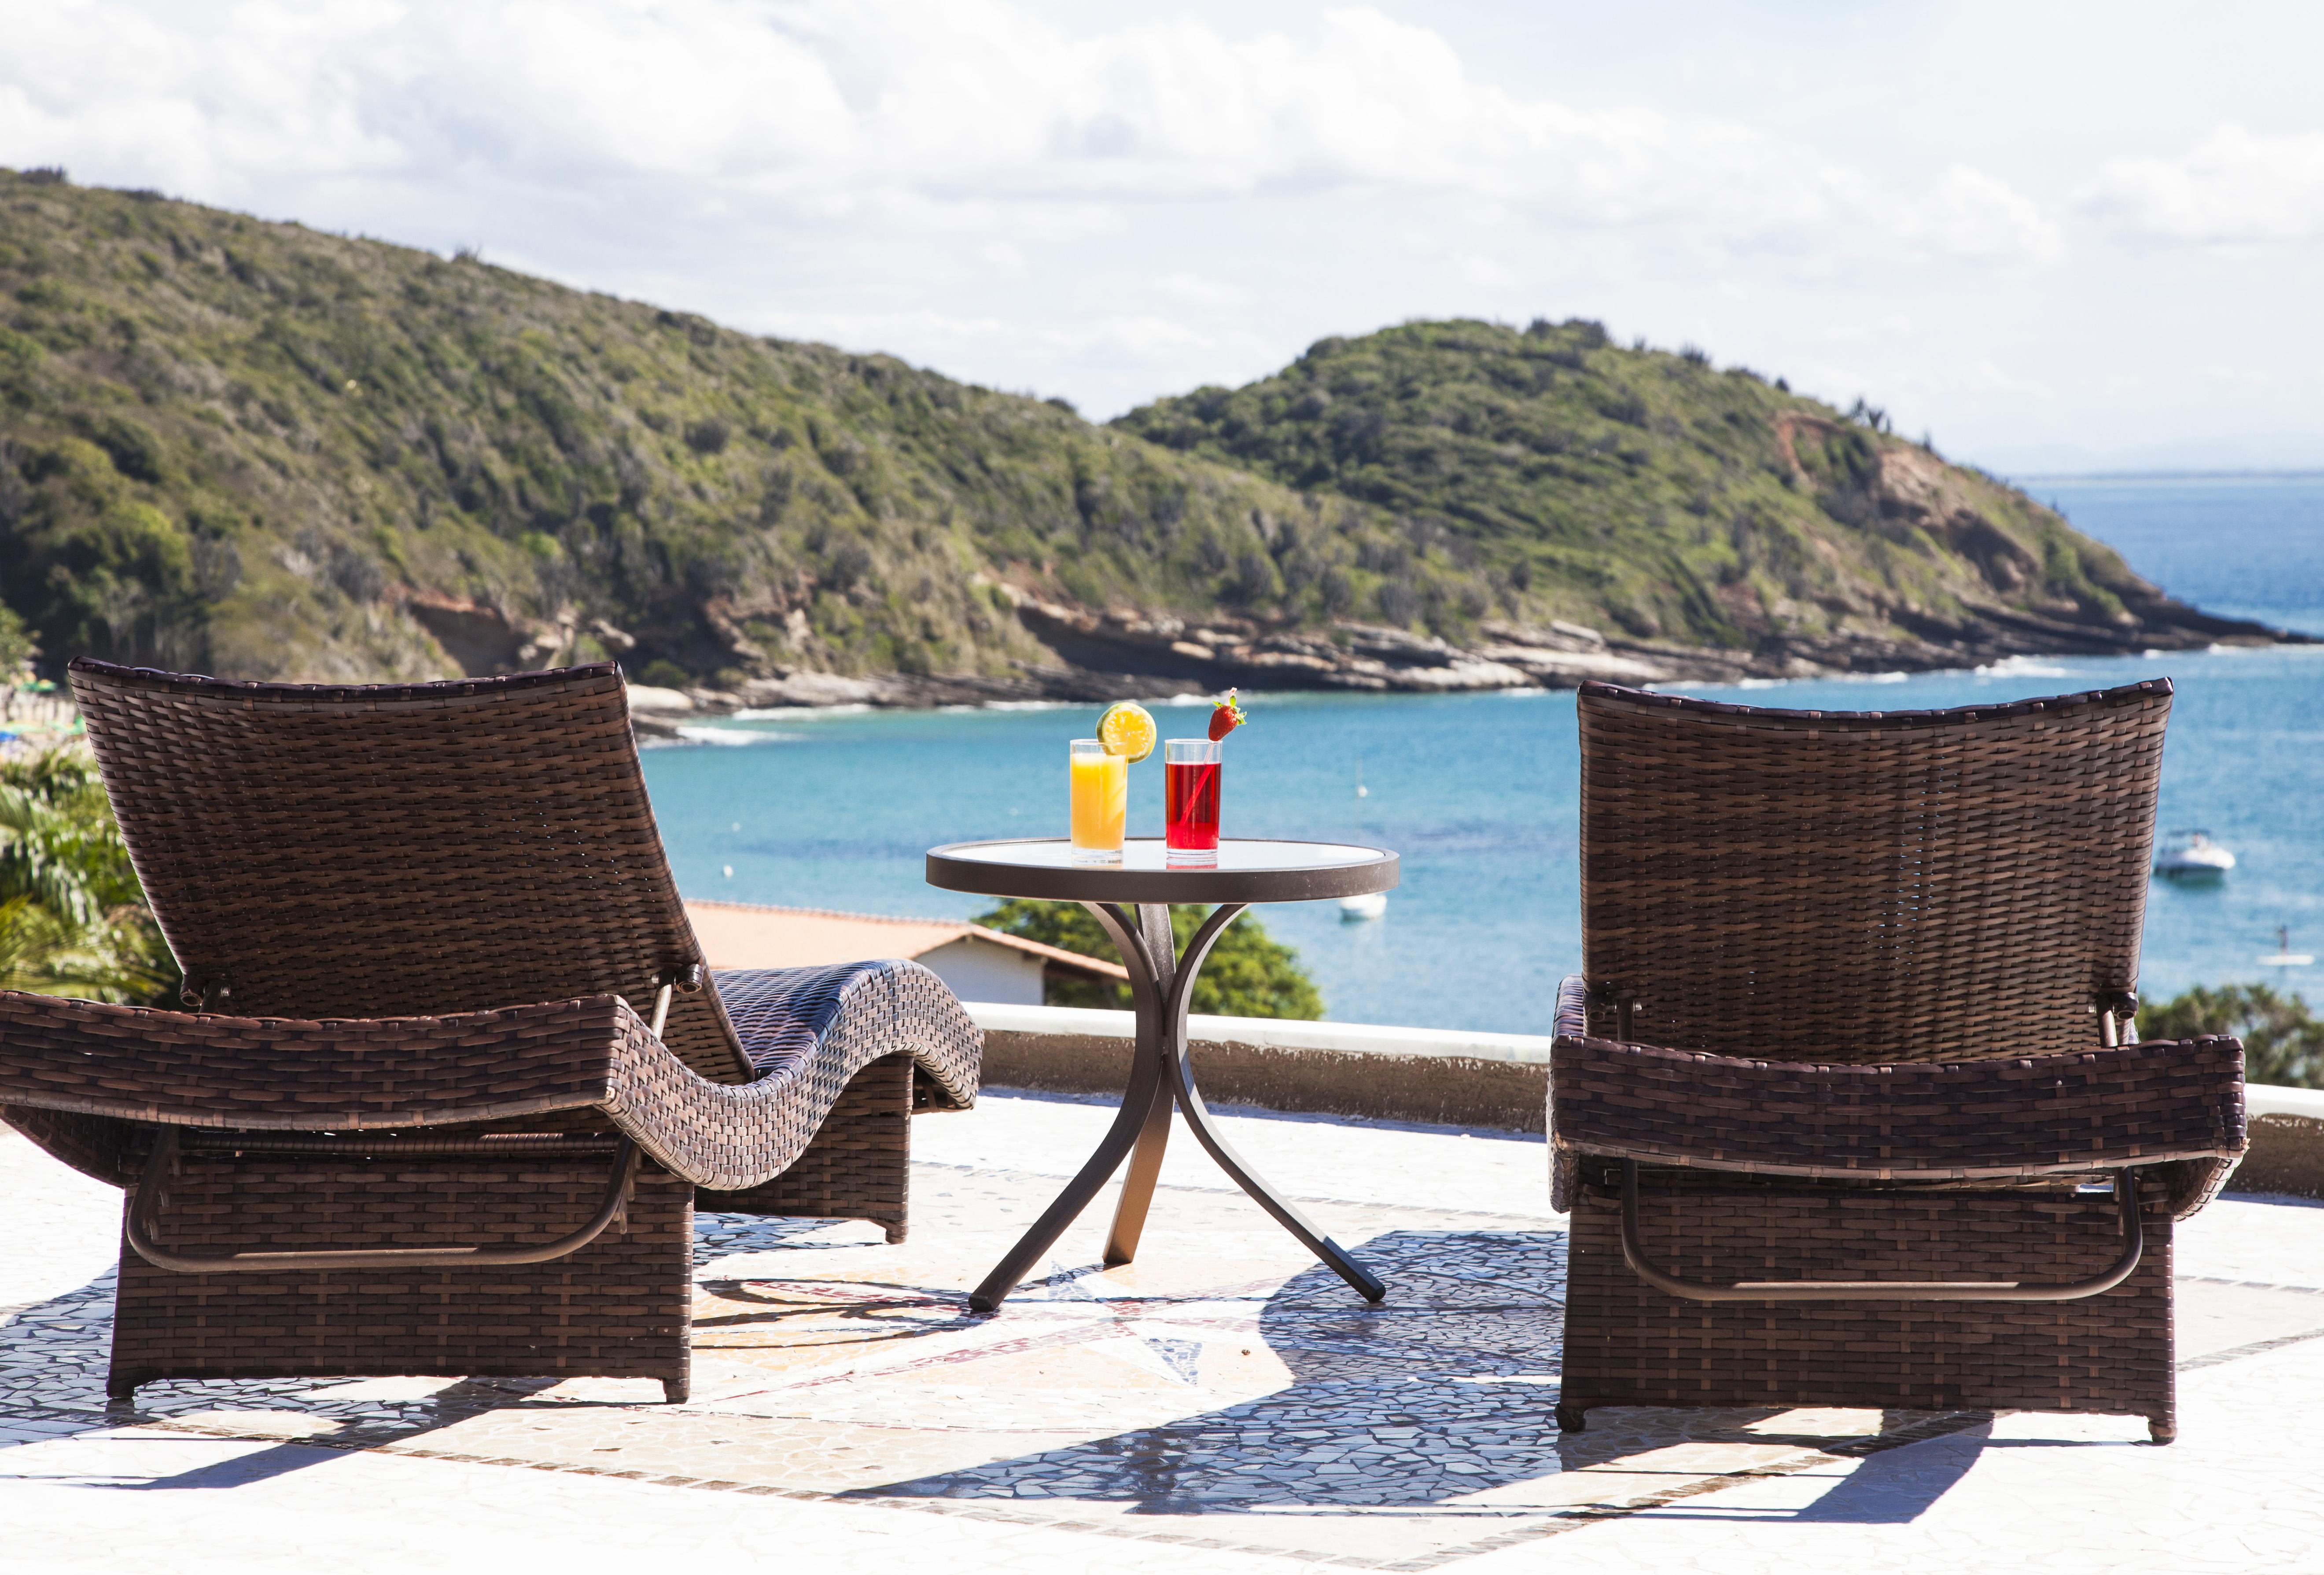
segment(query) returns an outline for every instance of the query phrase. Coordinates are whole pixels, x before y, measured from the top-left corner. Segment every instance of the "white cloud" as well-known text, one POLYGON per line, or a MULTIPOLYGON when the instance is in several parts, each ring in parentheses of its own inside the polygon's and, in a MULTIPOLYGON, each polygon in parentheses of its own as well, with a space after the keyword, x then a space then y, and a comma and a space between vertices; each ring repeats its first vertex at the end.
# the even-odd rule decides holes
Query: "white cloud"
POLYGON ((1872 318, 1825 323, 1818 331, 1818 337, 1827 343, 1850 343, 1905 337, 1915 333, 1917 325, 1909 313, 1889 312, 1872 318))
POLYGON ((963 318, 926 310, 798 312, 770 308, 788 334, 855 344, 883 345, 907 340, 960 352, 1002 340, 1058 364, 1102 350, 1145 363, 1163 363, 1187 351, 1211 350, 1227 342, 1220 336, 1157 313, 1111 313, 1072 319, 1028 329, 1023 323, 998 316, 963 318))
POLYGON ((1996 176, 1956 166, 1925 189, 1910 191, 1737 123, 1634 106, 1581 108, 1479 82, 1441 35, 1364 8, 1323 12, 1305 37, 1269 31, 1236 38, 1189 17, 1072 32, 998 0, 741 0, 354 4, 295 14, 258 5, 176 10, 113 0, 40 13, 0 66, 0 149, 14 157, 129 168, 187 193, 232 201, 271 177, 372 177, 427 183, 476 163, 534 186, 678 182, 709 212, 746 206, 802 220, 887 219, 1020 235, 1027 210, 1087 230, 1090 207, 1340 190, 1418 193, 1494 205, 1536 223, 1678 231, 1695 253, 1768 248, 1812 259, 1867 252, 2009 262, 2053 255, 2056 234, 2028 200, 1996 176))
POLYGON ((2200 243, 2258 243, 2300 241, 2324 235, 2324 132, 2270 135, 2227 124, 2175 158, 2120 159, 2106 162, 2097 181, 2080 194, 2080 206, 2097 220, 2121 234, 2141 239, 2200 243))
POLYGON ((1942 256, 1969 261, 2053 260, 2063 250, 2059 227, 2030 200, 1991 174, 1956 163, 1897 217, 1897 234, 1942 256))
POLYGON ((1187 305, 1213 309, 1228 309, 1248 305, 1251 299, 1249 290, 1234 283, 1190 272, 1181 271, 1167 274, 1156 280, 1155 286, 1163 293, 1187 305))
MULTIPOLYGON (((893 352, 989 385, 1059 392, 1103 415, 1173 390, 1263 374, 1316 338, 1418 317, 1603 318, 1620 339, 1693 344, 1846 401, 1859 392, 1968 454, 2064 442, 2105 454, 2283 427, 2324 393, 2324 317, 2310 241, 2324 235, 2324 136, 2301 67, 2324 34, 2317 8, 2269 0, 2235 23, 2139 14, 2096 41, 2071 6, 1950 0, 1837 29, 1813 6, 1724 14, 1681 0, 1544 19, 1536 0, 1309 10, 1293 0, 23 0, 0 46, 0 165, 63 164, 86 183, 141 187, 441 250, 475 243, 496 262, 770 331, 893 352), (2190 50, 2233 36, 2236 69, 2204 75, 2190 50), (2282 45, 2259 59, 2239 42, 2257 32, 2282 45)), ((2280 459, 2315 463, 2312 435, 2280 459)))

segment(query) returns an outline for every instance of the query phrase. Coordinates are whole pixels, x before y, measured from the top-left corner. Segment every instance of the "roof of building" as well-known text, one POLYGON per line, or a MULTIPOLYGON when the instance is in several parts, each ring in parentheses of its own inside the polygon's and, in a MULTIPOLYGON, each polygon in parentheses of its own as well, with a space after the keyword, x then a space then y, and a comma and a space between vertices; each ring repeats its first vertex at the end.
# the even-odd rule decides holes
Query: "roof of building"
POLYGON ((1093 978, 1121 981, 1129 977, 1122 964, 1092 957, 964 921, 889 917, 823 910, 690 899, 684 904, 711 969, 798 967, 885 957, 918 958, 962 938, 983 942, 1032 955, 1045 963, 1093 978))

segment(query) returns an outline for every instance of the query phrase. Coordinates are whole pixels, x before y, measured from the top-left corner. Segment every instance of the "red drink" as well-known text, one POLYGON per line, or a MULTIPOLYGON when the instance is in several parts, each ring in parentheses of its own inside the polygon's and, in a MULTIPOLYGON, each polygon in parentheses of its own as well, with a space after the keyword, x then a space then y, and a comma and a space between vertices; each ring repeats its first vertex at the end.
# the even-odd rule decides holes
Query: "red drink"
POLYGON ((1172 852, 1215 852, 1218 846, 1222 764, 1215 741, 1173 741, 1166 744, 1165 779, 1166 803, 1166 849, 1172 852))

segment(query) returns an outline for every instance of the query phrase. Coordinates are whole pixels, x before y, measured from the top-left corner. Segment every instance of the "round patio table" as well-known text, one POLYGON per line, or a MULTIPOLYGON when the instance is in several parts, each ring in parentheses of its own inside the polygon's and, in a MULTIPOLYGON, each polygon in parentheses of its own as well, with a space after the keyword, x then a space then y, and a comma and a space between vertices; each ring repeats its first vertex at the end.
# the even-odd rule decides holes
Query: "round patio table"
POLYGON ((1219 1132, 1195 1085, 1187 1044, 1187 1018, 1194 982, 1209 951, 1228 926, 1250 904, 1334 898, 1389 890, 1399 881, 1397 854, 1362 845, 1273 840, 1221 840, 1215 866, 1170 868, 1160 839, 1129 839, 1119 864, 1076 864, 1065 838, 964 842, 930 850, 926 879, 938 888, 990 896, 1072 900, 1084 904, 1112 938, 1129 974, 1136 1026, 1132 1068, 1122 1107, 1098 1148, 1046 1211, 971 1295, 972 1308, 982 1312, 995 1310, 1130 1156, 1130 1164, 1103 1254, 1108 1267, 1133 1259, 1167 1143, 1174 1099, 1197 1138, 1227 1174, 1272 1216, 1370 1302, 1385 1296, 1384 1284, 1258 1176, 1219 1132), (1178 956, 1169 919, 1170 904, 1218 904, 1178 956))

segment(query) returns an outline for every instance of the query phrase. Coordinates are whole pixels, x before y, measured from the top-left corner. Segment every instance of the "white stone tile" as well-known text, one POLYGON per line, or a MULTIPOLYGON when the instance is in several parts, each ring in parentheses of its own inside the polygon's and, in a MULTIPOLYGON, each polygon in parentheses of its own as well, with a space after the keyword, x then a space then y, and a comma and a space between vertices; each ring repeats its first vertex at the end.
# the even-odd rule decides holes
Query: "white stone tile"
POLYGON ((1879 1570, 1884 1575, 1960 1575, 2038 1570, 2043 1575, 2230 1575, 2324 1570, 2324 1474, 2296 1440, 2324 1408, 2324 1340, 2188 1374, 2181 1381, 2180 1440, 2168 1447, 2147 1444, 2135 1420, 2006 1414, 1987 1427, 1683 1500, 1464 1561, 1466 1575, 1704 1570, 1725 1575, 1795 1575, 1808 1570, 1879 1570))
POLYGON ((2174 1270, 2178 1275, 2324 1289, 2324 1201, 2230 1193, 2177 1227, 2174 1237, 2174 1270))
POLYGON ((124 1428, 0 1451, 0 1567, 53 1575, 113 1575, 141 1569, 245 1574, 553 1569, 572 1575, 695 1569, 899 1571, 929 1565, 966 1575, 1084 1570, 1259 1575, 1304 1567, 1291 1561, 868 1506, 820 1503, 492 1466, 192 1437, 124 1428))
POLYGON ((1432 1568, 1944 1571, 2324 1570, 2324 1479, 2296 1443, 2324 1405, 2324 1339, 2249 1351, 2301 1331, 2324 1283, 2324 1207, 2231 1196, 2181 1229, 2184 1358, 2180 1442, 2150 1448, 2138 1421, 2005 1415, 1990 1428, 1849 1460, 1825 1454, 1896 1424, 1875 1412, 1628 1412, 1562 1441, 1551 1423, 1563 1221, 1548 1213, 1539 1138, 1243 1113, 1224 1117, 1231 1141, 1346 1244, 1396 1266, 1387 1304, 1370 1309, 1315 1268, 1178 1128, 1137 1264, 1100 1273, 1105 1193, 998 1319, 965 1318, 960 1298, 1089 1151, 1113 1115, 1105 1102, 997 1095, 970 1113, 916 1122, 913 1238, 891 1248, 867 1225, 706 1218, 699 1246, 696 1405, 659 1405, 652 1384, 584 1378, 530 1394, 420 1378, 157 1386, 140 1399, 168 1426, 119 1426, 98 1410, 120 1195, 0 1134, 0 1306, 30 1305, 0 1331, 0 1570, 216 1570, 659 1568, 696 1560, 886 1570, 933 1561, 968 1571, 1281 1570, 1418 1561, 1432 1568), (704 1486, 602 1475, 616 1469, 704 1486))
POLYGON ((42 1302, 83 1285, 114 1266, 121 1223, 122 1193, 72 1170, 0 1123, 0 1220, 5 1220, 6 1247, 0 1249, 0 1311, 42 1302))

